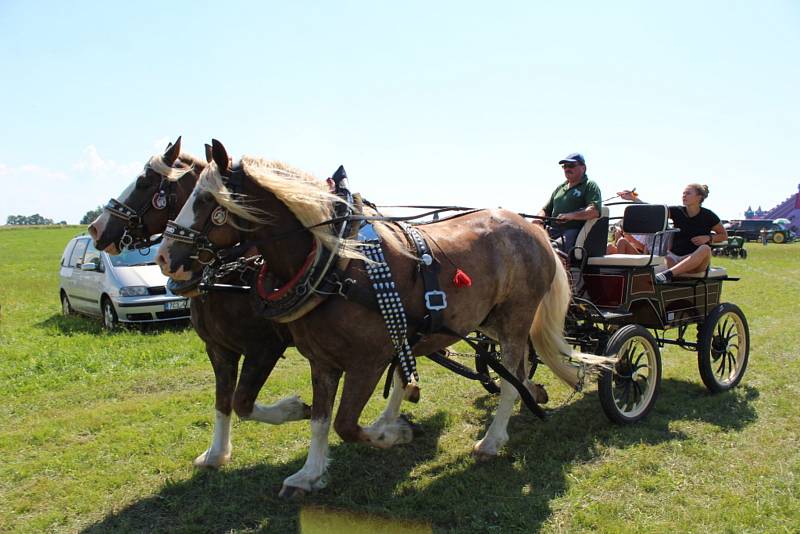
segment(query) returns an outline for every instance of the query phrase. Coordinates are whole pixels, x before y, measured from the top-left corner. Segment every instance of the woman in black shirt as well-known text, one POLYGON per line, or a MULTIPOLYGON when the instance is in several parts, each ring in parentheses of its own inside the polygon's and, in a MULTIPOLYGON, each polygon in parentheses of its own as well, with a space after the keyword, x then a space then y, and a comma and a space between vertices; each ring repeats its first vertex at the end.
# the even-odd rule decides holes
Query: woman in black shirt
MULTIPOLYGON (((669 216, 672 220, 675 228, 680 230, 674 237, 670 251, 667 256, 668 269, 656 275, 656 283, 668 283, 673 277, 686 273, 693 273, 702 272, 708 267, 712 255, 710 245, 715 242, 727 242, 727 233, 720 220, 712 211, 702 207, 702 203, 707 197, 709 193, 707 186, 695 183, 689 185, 684 189, 682 197, 682 206, 669 206, 669 216)), ((627 200, 635 200, 631 191, 624 191, 619 193, 620 197, 627 200)))

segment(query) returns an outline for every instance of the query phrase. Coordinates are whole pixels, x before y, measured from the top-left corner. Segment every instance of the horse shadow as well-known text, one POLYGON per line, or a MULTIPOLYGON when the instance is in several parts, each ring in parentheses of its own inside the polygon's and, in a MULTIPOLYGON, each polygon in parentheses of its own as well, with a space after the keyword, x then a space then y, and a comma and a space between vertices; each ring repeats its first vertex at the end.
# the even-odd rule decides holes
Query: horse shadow
POLYGON ((332 486, 298 501, 288 501, 278 496, 283 480, 300 469, 305 461, 305 453, 290 462, 279 464, 260 464, 238 469, 228 467, 218 470, 195 470, 188 480, 176 483, 167 482, 157 494, 137 501, 81 531, 88 534, 104 534, 111 531, 164 532, 185 530, 223 532, 246 530, 265 530, 283 532, 299 531, 299 516, 303 506, 329 505, 344 509, 373 511, 370 507, 391 501, 394 489, 408 479, 413 468, 437 455, 439 437, 446 425, 447 414, 440 412, 416 423, 425 430, 408 445, 382 450, 361 445, 341 443, 330 448, 331 463, 328 474, 332 486), (341 502, 341 488, 347 488, 345 502, 341 502))
MULTIPOLYGON (((595 391, 553 411, 543 423, 523 408, 509 420, 510 440, 499 457, 486 462, 473 461, 468 447, 452 460, 443 463, 431 462, 440 452, 439 440, 451 416, 442 410, 418 422, 424 432, 408 445, 382 451, 361 445, 341 444, 331 447, 330 487, 306 498, 304 502, 284 501, 277 496, 282 480, 302 467, 304 456, 287 463, 216 471, 196 471, 188 481, 166 484, 158 494, 136 502, 83 531, 90 534, 120 530, 151 531, 192 530, 226 531, 243 530, 298 531, 302 504, 348 514, 378 516, 397 527, 397 522, 425 522, 436 528, 476 531, 491 529, 537 531, 553 515, 553 502, 567 491, 571 468, 598 461, 607 450, 684 441, 690 437, 673 427, 675 421, 696 421, 714 425, 725 431, 738 431, 758 419, 752 404, 759 392, 748 386, 713 396, 698 384, 667 378, 651 415, 634 425, 622 426, 611 424, 603 413, 595 391), (422 484, 410 481, 431 480, 422 484)), ((489 410, 496 401, 489 395, 482 395, 473 402, 476 407, 489 410)), ((643 469, 657 469, 658 459, 651 465, 635 467, 643 469)))
POLYGON ((109 331, 104 329, 98 318, 76 314, 66 317, 60 314, 54 314, 46 319, 34 324, 38 328, 50 331, 55 331, 64 336, 70 336, 78 334, 92 334, 113 336, 128 332, 135 331, 145 335, 158 335, 165 332, 180 332, 192 326, 189 319, 164 322, 146 323, 118 323, 116 328, 109 331))

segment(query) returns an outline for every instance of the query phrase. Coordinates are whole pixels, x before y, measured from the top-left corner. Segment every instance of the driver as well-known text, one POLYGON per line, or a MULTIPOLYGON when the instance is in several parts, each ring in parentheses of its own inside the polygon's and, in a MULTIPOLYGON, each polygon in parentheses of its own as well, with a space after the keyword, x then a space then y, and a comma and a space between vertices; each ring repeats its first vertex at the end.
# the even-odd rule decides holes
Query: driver
MULTIPOLYGON (((557 187, 551 196, 547 204, 539 211, 538 216, 555 218, 548 229, 551 239, 558 241, 560 246, 564 252, 568 252, 574 247, 577 236, 585 221, 599 217, 602 200, 600 189, 596 183, 588 179, 586 172, 586 163, 583 155, 579 153, 573 153, 558 162, 562 167, 566 181, 557 187)), ((543 225, 543 219, 534 219, 532 223, 543 225)))

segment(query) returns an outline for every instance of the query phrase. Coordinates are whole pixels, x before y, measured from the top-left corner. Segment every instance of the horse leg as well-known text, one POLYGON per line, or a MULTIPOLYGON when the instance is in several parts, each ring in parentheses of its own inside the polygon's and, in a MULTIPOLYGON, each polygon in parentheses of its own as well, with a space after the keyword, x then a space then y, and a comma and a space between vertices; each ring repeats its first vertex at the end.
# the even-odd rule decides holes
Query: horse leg
POLYGON ((316 364, 311 360, 311 367, 313 394, 311 413, 311 425, 312 435, 308 455, 304 466, 297 472, 284 480, 279 496, 285 498, 301 497, 312 491, 324 488, 327 482, 322 477, 326 472, 328 464, 328 436, 330 428, 332 409, 338 385, 342 372, 336 369, 316 364))
POLYGON ((268 350, 264 350, 252 355, 245 355, 241 373, 233 399, 233 409, 242 420, 251 420, 271 424, 281 424, 287 421, 292 421, 310 418, 310 406, 302 402, 297 395, 284 398, 271 405, 262 405, 255 402, 260 391, 281 355, 282 351, 278 353, 268 350))
POLYGON ((370 444, 380 448, 388 448, 395 445, 409 443, 413 438, 413 427, 405 418, 400 415, 400 407, 405 393, 399 371, 395 370, 393 376, 393 381, 390 396, 384 410, 375 422, 371 425, 362 429, 363 433, 368 439, 370 444))
POLYGON ((233 394, 236 382, 239 354, 217 347, 213 347, 207 343, 206 350, 215 373, 216 391, 216 415, 213 438, 210 447, 196 458, 193 463, 197 467, 209 467, 216 468, 226 464, 230 459, 232 448, 230 439, 232 402, 233 394))
MULTIPOLYGON (((500 400, 493 420, 484 437, 473 446, 473 454, 479 459, 486 459, 496 456, 501 448, 508 440, 507 427, 515 402, 519 395, 515 387, 505 380, 501 380, 500 400)), ((502 354, 502 363, 508 370, 514 370, 518 379, 524 383, 526 376, 520 372, 520 368, 524 370, 524 365, 520 366, 520 359, 524 357, 527 348, 526 335, 520 338, 523 342, 519 342, 520 336, 507 336, 501 340, 502 354)))
POLYGON ((383 368, 378 367, 371 369, 360 369, 356 371, 350 371, 346 374, 340 403, 334 424, 335 431, 345 442, 363 442, 379 448, 387 448, 399 443, 406 443, 412 440, 413 434, 410 423, 403 418, 399 417, 399 407, 405 392, 399 379, 399 375, 395 374, 392 391, 392 395, 385 411, 386 419, 376 427, 364 428, 358 424, 358 419, 375 388, 383 372, 383 368))

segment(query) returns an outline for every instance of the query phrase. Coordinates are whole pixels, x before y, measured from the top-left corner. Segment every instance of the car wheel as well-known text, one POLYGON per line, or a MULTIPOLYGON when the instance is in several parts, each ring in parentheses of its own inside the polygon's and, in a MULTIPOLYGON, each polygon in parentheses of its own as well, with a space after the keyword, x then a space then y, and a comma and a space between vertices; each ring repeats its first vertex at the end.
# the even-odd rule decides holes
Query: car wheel
POLYGON ((71 316, 74 312, 72 308, 68 298, 66 294, 62 291, 60 296, 61 302, 62 315, 65 317, 71 316))
POLYGON ((777 244, 781 244, 785 242, 786 241, 786 237, 784 233, 782 232, 775 232, 773 235, 773 242, 777 244))
POLYGON ((118 318, 115 310, 113 305, 111 301, 108 297, 105 297, 102 302, 102 315, 103 325, 104 329, 110 331, 114 330, 117 326, 118 322, 118 318))

